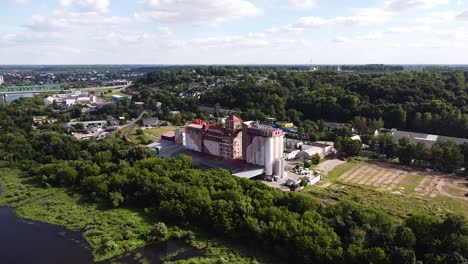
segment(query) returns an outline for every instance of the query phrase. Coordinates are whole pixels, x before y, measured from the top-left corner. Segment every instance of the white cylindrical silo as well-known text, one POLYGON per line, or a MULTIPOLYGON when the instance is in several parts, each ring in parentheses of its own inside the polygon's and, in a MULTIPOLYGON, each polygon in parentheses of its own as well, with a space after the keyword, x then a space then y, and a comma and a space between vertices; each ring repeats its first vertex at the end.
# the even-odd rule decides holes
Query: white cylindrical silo
POLYGON ((279 158, 283 158, 284 148, 284 143, 283 145, 284 140, 284 136, 283 135, 279 137, 280 144, 279 142, 280 151, 279 158))
POLYGON ((274 157, 273 149, 274 139, 270 137, 266 139, 265 146, 265 156, 264 154, 265 162, 265 175, 268 176, 272 176, 273 174, 274 157))

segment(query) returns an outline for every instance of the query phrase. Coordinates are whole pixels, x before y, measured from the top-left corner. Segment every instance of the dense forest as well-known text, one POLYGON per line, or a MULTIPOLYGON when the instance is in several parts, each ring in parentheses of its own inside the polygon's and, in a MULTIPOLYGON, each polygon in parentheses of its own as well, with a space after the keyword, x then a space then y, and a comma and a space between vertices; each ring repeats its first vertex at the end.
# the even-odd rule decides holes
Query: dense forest
MULTIPOLYGON (((449 215, 443 219, 427 215, 411 215, 404 219, 396 219, 380 211, 365 209, 353 202, 344 201, 325 205, 310 196, 296 193, 286 193, 269 187, 259 182, 233 177, 225 170, 200 170, 195 168, 189 157, 182 156, 177 159, 163 159, 155 157, 149 149, 127 144, 119 138, 110 138, 100 141, 93 140, 79 141, 61 132, 59 126, 31 129, 32 116, 47 114, 48 110, 39 98, 19 99, 10 105, 0 104, 0 157, 11 164, 17 166, 33 176, 45 188, 51 185, 64 187, 87 196, 110 207, 120 207, 151 208, 162 218, 173 223, 193 225, 204 229, 213 235, 235 241, 247 247, 253 247, 273 255, 285 263, 414 263, 418 260, 424 263, 466 263, 468 258, 468 222, 463 216, 449 215)), ((121 236, 112 239, 127 239, 121 236)))
POLYGON ((239 68, 203 67, 189 70, 160 71, 148 74, 138 82, 135 88, 141 92, 140 99, 151 104, 156 100, 163 100, 165 104, 173 109, 190 112, 196 112, 196 106, 201 104, 213 106, 218 103, 224 108, 237 109, 246 116, 262 120, 269 116, 284 120, 294 121, 300 127, 305 120, 320 120, 348 122, 357 116, 378 120, 383 119, 385 127, 411 131, 459 137, 468 137, 468 72, 458 71, 394 72, 364 73, 338 73, 327 71, 305 72, 289 71, 273 68, 239 68), (196 83, 204 80, 201 76, 237 76, 230 81, 205 89, 200 95, 180 97, 178 93, 192 89, 183 83, 196 83), (157 87, 160 91, 155 94, 147 87, 157 87), (259 82, 259 78, 268 78, 267 82, 259 82))
POLYGON ((355 116, 378 119, 382 117, 387 128, 409 129, 414 131, 462 137, 468 137, 468 91, 464 72, 438 73, 426 72, 382 73, 342 74, 326 72, 316 73, 278 73, 277 78, 277 83, 258 85, 251 79, 237 85, 228 85, 212 91, 201 98, 202 102, 208 104, 219 103, 223 106, 245 110, 250 109, 261 109, 263 113, 283 119, 288 119, 288 110, 294 109, 301 113, 304 119, 317 120, 321 119, 344 122, 350 121, 355 116))

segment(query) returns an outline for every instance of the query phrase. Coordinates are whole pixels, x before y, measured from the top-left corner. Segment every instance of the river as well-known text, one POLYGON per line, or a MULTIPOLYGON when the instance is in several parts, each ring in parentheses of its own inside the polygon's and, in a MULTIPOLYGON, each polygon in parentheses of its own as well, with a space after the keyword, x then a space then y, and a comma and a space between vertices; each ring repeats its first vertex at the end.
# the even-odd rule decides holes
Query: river
MULTIPOLYGON (((0 207, 0 263, 11 264, 80 264, 93 263, 90 248, 80 232, 70 231, 63 227, 40 222, 25 220, 16 217, 13 209, 8 207, 0 207)), ((162 263, 161 258, 169 254, 174 256, 169 260, 178 260, 191 258, 205 255, 203 251, 194 248, 181 241, 170 241, 163 244, 150 244, 127 254, 116 258, 111 261, 104 261, 103 264, 113 262, 126 264, 149 263, 162 263)), ((0 195, 2 190, 0 186, 0 195)))

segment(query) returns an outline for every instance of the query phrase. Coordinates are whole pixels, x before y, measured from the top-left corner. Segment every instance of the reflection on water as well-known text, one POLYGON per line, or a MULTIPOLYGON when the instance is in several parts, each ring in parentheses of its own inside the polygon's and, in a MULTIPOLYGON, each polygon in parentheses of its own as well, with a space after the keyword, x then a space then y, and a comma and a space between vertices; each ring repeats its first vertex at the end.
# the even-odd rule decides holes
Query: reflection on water
POLYGON ((159 264, 163 263, 162 258, 172 261, 183 260, 192 258, 197 257, 201 257, 206 254, 201 250, 199 250, 188 245, 182 241, 168 241, 167 243, 159 244, 150 244, 144 247, 138 249, 130 253, 107 262, 113 264, 135 264, 146 263, 159 264))
MULTIPOLYGON (((53 264, 57 263, 80 264, 93 263, 90 248, 79 232, 70 231, 62 227, 45 223, 23 220, 16 217, 13 209, 6 207, 0 207, 0 263, 13 264, 49 263, 53 264)), ((161 244, 151 244, 109 261, 105 261, 102 263, 119 263, 126 264, 149 263, 162 263, 161 258, 166 258, 172 261, 204 256, 204 252, 194 248, 181 241, 171 241, 161 244)))
POLYGON ((91 251, 87 246, 80 233, 69 231, 62 227, 43 223, 25 221, 20 219, 15 216, 13 209, 6 207, 0 207, 0 263, 24 264, 39 263, 66 263, 73 264, 92 263, 91 251))

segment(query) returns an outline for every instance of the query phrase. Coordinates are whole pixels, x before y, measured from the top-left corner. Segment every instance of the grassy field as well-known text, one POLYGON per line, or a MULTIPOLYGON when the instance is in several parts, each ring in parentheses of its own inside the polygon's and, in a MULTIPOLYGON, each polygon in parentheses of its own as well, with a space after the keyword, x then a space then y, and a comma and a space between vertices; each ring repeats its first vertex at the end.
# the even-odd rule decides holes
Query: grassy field
POLYGON ((330 171, 327 178, 318 186, 313 186, 306 188, 306 192, 326 202, 340 201, 345 199, 355 201, 369 208, 378 208, 397 218, 401 219, 415 213, 420 213, 436 215, 443 215, 449 213, 461 213, 468 217, 468 201, 462 199, 464 193, 462 190, 450 187, 450 182, 446 183, 446 191, 455 197, 444 196, 443 193, 439 193, 436 188, 439 179, 437 175, 421 175, 419 171, 396 164, 377 162, 370 160, 353 161, 337 166, 334 170, 330 171))
MULTIPOLYGON (((17 216, 27 219, 45 222, 63 226, 74 231, 83 231, 83 235, 93 249, 92 254, 95 261, 99 261, 111 258, 133 250, 146 244, 145 236, 152 230, 153 225, 159 221, 156 215, 147 210, 125 209, 127 208, 111 209, 104 208, 80 195, 72 193, 60 188, 42 188, 37 186, 31 178, 23 176, 21 172, 15 169, 6 168, 0 162, 0 185, 4 191, 0 198, 0 206, 7 205, 15 209, 17 216)), ((237 250, 223 242, 208 236, 190 227, 181 228, 168 225, 171 237, 183 237, 190 234, 191 239, 186 241, 192 245, 206 251, 207 256, 200 260, 204 263, 212 263, 221 258, 233 263, 255 263, 256 261, 251 253, 237 250)))
POLYGON ((410 177, 407 177, 401 184, 406 192, 413 192, 416 187, 420 185, 420 183, 424 180, 425 176, 421 175, 414 175, 410 177))
POLYGON ((158 141, 161 139, 162 134, 163 134, 170 131, 174 131, 177 129, 183 127, 181 126, 166 126, 162 127, 156 128, 143 129, 144 135, 137 135, 137 129, 133 130, 130 136, 130 139, 134 142, 136 142, 140 144, 144 143, 148 143, 149 141, 153 142, 158 141))
POLYGON ((170 131, 174 131, 177 129, 181 128, 183 126, 165 126, 165 127, 146 129, 144 131, 145 135, 150 136, 155 139, 161 139, 162 134, 163 134, 170 131))
POLYGON ((346 172, 354 168, 357 164, 356 162, 347 162, 338 166, 333 170, 328 173, 328 180, 333 183, 336 183, 337 179, 346 172))
POLYGON ((376 208, 382 210, 398 219, 403 219, 413 214, 419 213, 424 214, 440 216, 450 213, 462 213, 468 218, 468 206, 448 197, 438 197, 434 198, 422 197, 418 197, 413 195, 399 194, 394 194, 389 191, 380 189, 374 189, 364 186, 342 183, 338 183, 325 188, 311 186, 306 188, 304 192, 326 201, 332 201, 351 200, 359 203, 368 208, 376 208))
MULTIPOLYGON (((117 90, 113 90, 111 93, 107 93, 103 94, 103 97, 107 99, 113 98, 111 97, 114 95, 118 95, 126 97, 130 97, 130 96, 121 92, 117 90)), ((98 95, 101 93, 97 92, 98 95)), ((103 91, 106 92, 107 92, 107 90, 103 91)))

